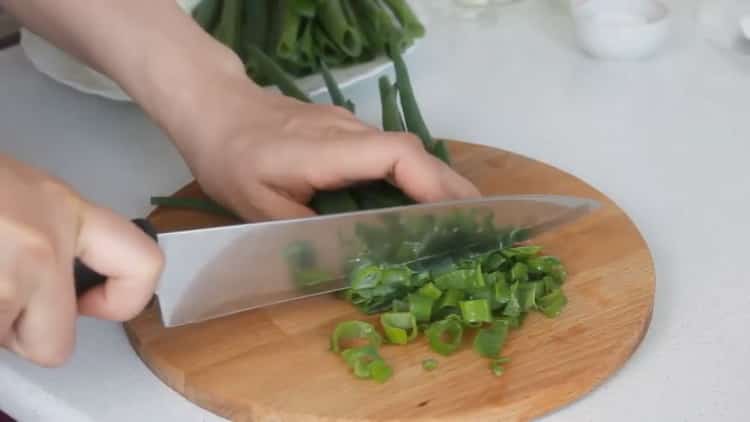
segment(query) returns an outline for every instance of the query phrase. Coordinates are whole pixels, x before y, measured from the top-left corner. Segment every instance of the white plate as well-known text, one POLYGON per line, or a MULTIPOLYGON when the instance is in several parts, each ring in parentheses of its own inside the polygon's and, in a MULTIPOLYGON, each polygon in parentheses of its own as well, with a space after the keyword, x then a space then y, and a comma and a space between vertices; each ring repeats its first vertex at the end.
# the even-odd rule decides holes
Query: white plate
MULTIPOLYGON (((96 95, 118 101, 131 101, 130 97, 114 82, 107 77, 83 64, 76 59, 25 28, 20 28, 21 38, 20 44, 24 52, 36 69, 56 81, 85 93, 96 95)), ((332 74, 341 88, 343 89, 364 80, 370 79, 391 68, 393 63, 385 56, 379 56, 371 61, 342 68, 332 69, 332 74)), ((296 82, 302 91, 312 96, 327 92, 324 81, 320 75, 316 74, 297 79, 296 82)), ((177 0, 183 9, 190 12, 198 0, 177 0)), ((413 4, 414 11, 419 17, 423 24, 426 24, 423 13, 413 4)), ((413 51, 416 43, 405 52, 406 56, 413 51)))

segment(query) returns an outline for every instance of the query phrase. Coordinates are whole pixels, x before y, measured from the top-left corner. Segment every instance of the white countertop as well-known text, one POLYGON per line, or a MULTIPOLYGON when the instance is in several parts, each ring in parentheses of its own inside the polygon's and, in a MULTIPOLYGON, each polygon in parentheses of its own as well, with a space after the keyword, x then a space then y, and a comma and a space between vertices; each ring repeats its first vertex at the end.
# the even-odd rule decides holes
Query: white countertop
MULTIPOLYGON (((715 49, 695 34, 694 1, 673 0, 676 24, 670 44, 657 58, 641 63, 608 63, 591 60, 575 48, 570 23, 559 0, 530 0, 478 21, 451 18, 432 8, 444 1, 420 3, 429 14, 429 36, 408 59, 423 112, 434 134, 508 149, 551 164, 578 176, 613 198, 633 218, 650 245, 656 264, 657 296, 653 320, 645 340, 624 368, 591 394, 542 420, 549 421, 747 421, 750 417, 750 318, 745 246, 750 233, 750 184, 747 170, 750 154, 750 66, 715 49)), ((184 164, 162 134, 133 106, 84 95, 50 81, 33 70, 18 47, 0 52, 0 150, 52 171, 78 188, 86 197, 133 217, 147 213, 150 194, 168 194, 190 179, 184 164)), ((90 319, 80 320, 77 347, 73 360, 61 369, 41 369, 0 351, 0 408, 23 421, 45 420, 145 421, 200 421, 221 420, 187 401, 160 382, 135 355, 119 325, 90 319)), ((377 124, 380 117, 375 79, 348 89, 363 120, 377 124)))

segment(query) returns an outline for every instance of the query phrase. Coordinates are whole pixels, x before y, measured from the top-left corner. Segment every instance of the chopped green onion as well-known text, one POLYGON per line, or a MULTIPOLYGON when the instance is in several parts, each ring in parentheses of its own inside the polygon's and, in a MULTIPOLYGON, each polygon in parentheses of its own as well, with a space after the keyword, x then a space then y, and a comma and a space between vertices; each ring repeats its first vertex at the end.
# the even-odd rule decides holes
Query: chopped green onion
POLYGON ((386 337, 390 343, 403 345, 413 340, 417 337, 418 331, 416 320, 413 314, 406 312, 391 312, 382 314, 380 318, 380 322, 384 329, 386 337))
POLYGON ((438 307, 442 308, 445 307, 458 307, 460 302, 465 298, 465 293, 463 290, 455 289, 448 289, 441 299, 438 307))
POLYGON ((493 373, 495 376, 499 376, 503 375, 504 371, 505 371, 503 365, 504 363, 508 361, 508 359, 502 358, 498 359, 492 360, 490 362, 490 368, 493 373))
POLYGON ((454 318, 446 318, 446 319, 432 323, 425 332, 432 349, 439 354, 447 356, 457 351, 462 341, 463 327, 460 321, 454 318))
POLYGON ((381 358, 380 360, 376 360, 370 363, 369 368, 371 378, 377 382, 382 383, 388 380, 392 376, 393 372, 392 368, 383 360, 381 358))
POLYGON ((381 359, 376 347, 369 345, 346 349, 340 354, 344 360, 352 369, 355 375, 359 378, 370 378, 370 364, 373 362, 381 359))
POLYGON ((345 346, 351 342, 356 342, 362 340, 367 340, 367 345, 378 348, 382 343, 382 337, 371 324, 360 321, 345 321, 337 325, 331 338, 331 350, 337 353, 354 346, 345 346))
POLYGON ((492 314, 490 309, 489 302, 485 299, 478 299, 476 300, 460 301, 459 303, 463 319, 466 323, 486 322, 492 322, 492 314))
POLYGON ((511 280, 514 282, 525 282, 529 280, 528 273, 528 267, 524 264, 518 261, 511 269, 511 280))
POLYGON ((435 359, 431 358, 429 358, 422 361, 422 366, 425 370, 430 371, 434 370, 438 367, 438 363, 435 359))
POLYGON ((415 317, 417 321, 422 322, 429 322, 431 319, 432 308, 435 301, 432 298, 418 294, 409 294, 409 312, 415 317))
POLYGON ((502 254, 509 258, 512 257, 519 259, 525 259, 530 258, 535 256, 543 249, 539 246, 519 246, 517 247, 507 248, 502 251, 502 254))
POLYGON ((509 329, 508 321, 500 320, 494 321, 490 327, 480 329, 477 334, 474 340, 474 348, 482 357, 494 358, 498 356, 506 340, 509 329))
POLYGON ((438 300, 442 294, 442 291, 435 286, 431 281, 421 287, 418 291, 419 294, 430 298, 434 300, 438 300))
POLYGON ((541 282, 530 282, 528 283, 524 283, 519 285, 517 289, 518 293, 518 297, 520 308, 524 311, 532 310, 537 308, 536 298, 538 295, 538 291, 543 287, 541 282))
POLYGON ((567 303, 567 298, 561 289, 557 289, 545 296, 538 299, 538 309, 547 317, 553 318, 558 316, 567 303))
POLYGON ((510 285, 509 293, 509 297, 508 301, 505 306, 503 313, 504 316, 517 317, 521 312, 521 308, 520 303, 518 299, 518 294, 517 292, 519 283, 514 283, 510 285))

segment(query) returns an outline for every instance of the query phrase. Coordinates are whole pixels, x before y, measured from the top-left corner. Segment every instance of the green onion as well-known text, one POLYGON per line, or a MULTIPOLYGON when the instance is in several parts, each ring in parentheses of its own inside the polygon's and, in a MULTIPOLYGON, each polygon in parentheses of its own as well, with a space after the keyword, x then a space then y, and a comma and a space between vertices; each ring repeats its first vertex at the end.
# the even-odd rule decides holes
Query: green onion
POLYGON ((219 41, 231 49, 236 53, 240 50, 240 40, 242 16, 243 1, 239 0, 223 0, 219 21, 213 32, 213 36, 219 41))
POLYGON ((280 91, 286 95, 297 99, 304 102, 311 103, 311 99, 297 87, 295 83, 292 79, 279 65, 257 46, 250 46, 248 49, 248 56, 252 58, 258 66, 260 72, 279 88, 280 91))
POLYGON ((509 293, 508 301, 504 309, 503 316, 516 317, 521 314, 521 307, 520 303, 518 299, 518 283, 515 283, 510 286, 509 293))
POLYGON ((383 360, 380 360, 376 360, 369 364, 369 369, 371 376, 371 378, 377 382, 382 383, 388 380, 392 376, 393 372, 392 368, 383 360))
POLYGON ((322 215, 356 211, 360 208, 351 193, 348 189, 340 189, 338 190, 326 191, 324 190, 316 192, 310 202, 310 207, 321 215, 322 215))
POLYGON ((372 325, 368 323, 360 321, 345 321, 337 325, 331 337, 331 350, 338 353, 347 348, 342 345, 349 342, 355 342, 361 340, 367 340, 367 345, 377 348, 382 344, 382 338, 372 325))
MULTIPOLYGON (((292 0, 292 8, 297 15, 303 16, 309 18, 315 17, 317 5, 315 0, 292 0)), ((251 3, 256 0, 252 0, 248 2, 251 3)))
POLYGON ((283 17, 282 30, 278 42, 273 51, 274 55, 279 58, 295 62, 299 62, 298 38, 298 34, 303 33, 300 29, 303 22, 300 15, 296 13, 294 9, 290 7, 285 7, 283 17))
POLYGON ((442 296, 442 291, 435 286, 431 281, 421 287, 417 292, 421 295, 430 298, 433 300, 437 300, 442 296))
POLYGON ((353 103, 345 98, 338 85, 329 70, 324 60, 320 60, 320 66, 322 75, 333 103, 336 105, 347 109, 354 114, 355 111, 355 107, 353 103))
POLYGON ((396 89, 395 86, 390 83, 390 79, 386 75, 379 77, 379 87, 381 103, 382 126, 384 131, 392 131, 401 132, 405 131, 405 126, 398 106, 396 89))
POLYGON ((320 21, 326 32, 341 50, 351 57, 356 57, 360 55, 362 51, 362 43, 361 36, 350 23, 340 0, 319 0, 319 7, 318 14, 320 21))
POLYGON ((560 313, 567 303, 567 298, 561 289, 558 289, 538 299, 538 309, 546 316, 552 318, 559 316, 560 313))
POLYGON ((511 280, 514 282, 526 282, 529 278, 528 273, 528 269, 526 265, 518 261, 511 269, 511 280))
POLYGON ((498 320, 493 322, 490 327, 480 329, 474 339, 474 350, 483 357, 494 358, 498 356, 504 344, 508 334, 509 326, 507 322, 503 320, 498 320))
POLYGON ((431 358, 429 358, 422 361, 422 367, 427 371, 431 371, 437 368, 438 367, 438 363, 435 359, 431 358))
POLYGON ((510 361, 510 359, 506 358, 497 358, 499 359, 494 359, 490 361, 490 368, 494 375, 499 376, 503 375, 504 371, 504 369, 503 364, 510 361))
POLYGON ((429 322, 431 318, 432 309, 434 302, 432 298, 418 294, 409 294, 409 311, 415 318, 419 322, 429 322))
POLYGON ((460 302, 465 298, 465 294, 463 290, 455 289, 448 289, 444 295, 439 303, 438 307, 458 307, 460 302))
POLYGON ((418 19, 411 8, 405 0, 385 0, 385 1, 391 9, 408 35, 411 37, 416 38, 424 36, 425 32, 425 28, 418 19))
POLYGON ((417 337, 418 331, 416 320, 413 314, 407 312, 399 313, 390 312, 382 314, 380 318, 381 325, 383 326, 386 336, 390 343, 403 345, 413 340, 417 337))
POLYGON ((426 150, 435 155, 446 163, 450 164, 450 157, 446 149, 443 147, 436 149, 436 144, 441 144, 442 141, 436 143, 430 134, 419 109, 413 89, 407 67, 400 53, 394 49, 390 49, 390 55, 394 64, 398 88, 407 128, 411 132, 415 133, 422 141, 426 150))
POLYGON ((450 355, 457 351, 461 344, 463 332, 463 327, 459 320, 452 318, 448 318, 443 320, 434 322, 428 327, 425 333, 428 338, 431 347, 435 352, 445 356, 450 355))
POLYGON ((459 304, 461 311, 463 320, 468 323, 487 322, 492 322, 492 314, 490 309, 489 302, 485 299, 476 299, 478 300, 461 301, 459 304))
POLYGON ((221 0, 202 0, 195 8, 192 12, 192 16, 197 23, 207 32, 211 33, 218 21, 221 10, 221 0))
POLYGON ((356 377, 362 379, 372 379, 380 383, 384 382, 392 376, 392 369, 382 358, 378 352, 377 347, 371 345, 367 345, 344 350, 341 355, 356 377))

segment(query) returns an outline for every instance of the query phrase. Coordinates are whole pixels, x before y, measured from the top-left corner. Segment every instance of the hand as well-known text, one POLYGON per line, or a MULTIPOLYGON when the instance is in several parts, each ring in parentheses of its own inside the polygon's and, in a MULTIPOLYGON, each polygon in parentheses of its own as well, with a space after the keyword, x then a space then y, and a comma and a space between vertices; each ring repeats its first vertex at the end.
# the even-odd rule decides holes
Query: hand
POLYGON ((130 222, 109 211, 86 202, 61 182, 6 156, 0 155, 0 271, 0 345, 41 366, 57 366, 63 364, 72 352, 75 335, 75 323, 78 313, 111 320, 127 320, 136 315, 149 301, 162 266, 163 258, 156 244, 130 222), (73 263, 76 256, 94 270, 109 277, 105 284, 91 289, 76 302, 73 275, 73 263))
POLYGON ((473 185, 442 162, 426 152, 418 138, 410 133, 384 132, 361 122, 348 110, 328 105, 308 104, 258 88, 243 75, 237 77, 227 76, 211 85, 213 92, 201 96, 200 118, 188 119, 198 123, 181 132, 184 138, 177 140, 194 175, 208 195, 227 206, 247 220, 296 218, 315 214, 306 205, 316 191, 340 188, 360 181, 387 179, 417 201, 426 202, 479 196, 479 192, 473 185))

